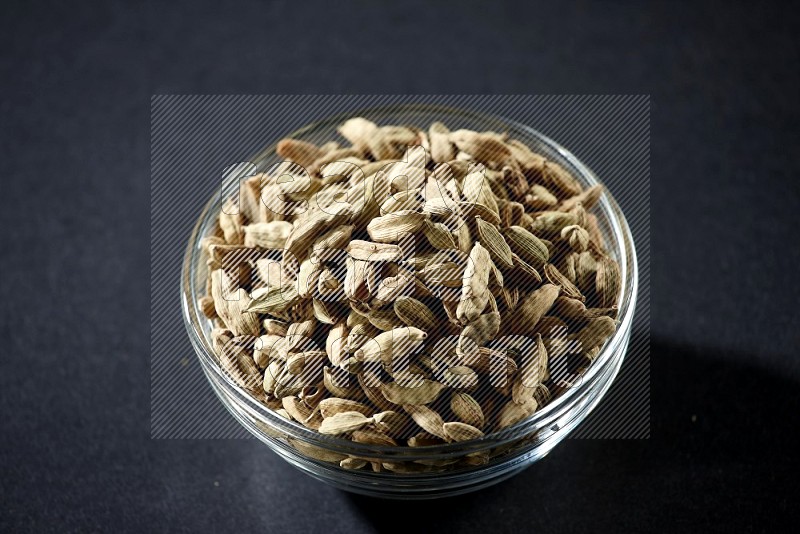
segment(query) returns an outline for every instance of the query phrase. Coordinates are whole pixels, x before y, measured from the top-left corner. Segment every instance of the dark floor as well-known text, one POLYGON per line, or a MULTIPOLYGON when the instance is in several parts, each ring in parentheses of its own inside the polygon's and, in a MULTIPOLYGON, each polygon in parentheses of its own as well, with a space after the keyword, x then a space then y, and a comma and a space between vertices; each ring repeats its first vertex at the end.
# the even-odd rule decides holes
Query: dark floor
POLYGON ((565 530, 570 532, 713 531, 771 532, 797 521, 800 315, 797 310, 799 253, 796 224, 800 197, 798 17, 787 9, 754 3, 574 2, 510 5, 338 2, 317 6, 287 2, 47 3, 4 2, 0 19, 0 223, 0 330, 6 346, 1 352, 0 528, 10 532, 178 531, 369 532, 396 527, 444 532, 565 530), (651 439, 633 441, 567 440, 542 462, 500 486, 451 500, 405 506, 346 495, 305 478, 253 440, 158 441, 149 439, 149 104, 152 93, 338 93, 615 93, 651 95, 651 439), (433 517, 434 525, 419 524, 422 517, 433 517))

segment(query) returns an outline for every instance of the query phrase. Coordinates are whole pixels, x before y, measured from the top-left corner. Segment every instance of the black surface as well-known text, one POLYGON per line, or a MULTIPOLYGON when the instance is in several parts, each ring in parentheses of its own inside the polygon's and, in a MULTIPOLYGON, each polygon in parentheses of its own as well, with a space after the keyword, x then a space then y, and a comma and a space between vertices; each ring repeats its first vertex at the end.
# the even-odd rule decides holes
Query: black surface
POLYGON ((0 524, 4 531, 173 531, 370 532, 389 525, 418 530, 424 509, 440 531, 770 531, 797 518, 799 335, 796 226, 799 201, 797 16, 779 7, 759 4, 635 3, 558 2, 516 7, 402 3, 315 7, 282 3, 82 4, 5 2, 0 19, 0 175, 2 179, 0 298, 2 440, 0 444, 0 524), (302 476, 254 441, 154 441, 149 439, 149 167, 149 97, 155 93, 648 93, 652 95, 652 439, 639 441, 566 441, 545 460, 507 483, 469 496, 406 508, 341 493, 302 476))

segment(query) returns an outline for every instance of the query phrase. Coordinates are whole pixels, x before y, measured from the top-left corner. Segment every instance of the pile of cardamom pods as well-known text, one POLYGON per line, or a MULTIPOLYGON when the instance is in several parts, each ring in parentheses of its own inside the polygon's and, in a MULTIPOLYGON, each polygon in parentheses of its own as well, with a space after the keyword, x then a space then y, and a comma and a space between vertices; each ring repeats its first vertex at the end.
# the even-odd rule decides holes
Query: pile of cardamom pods
MULTIPOLYGON (((434 122, 427 131, 407 126, 380 126, 363 118, 352 118, 337 129, 348 145, 333 140, 322 145, 286 138, 276 145, 281 163, 241 181, 239 195, 224 201, 214 233, 202 240, 208 266, 207 293, 198 304, 214 325, 211 338, 220 366, 239 385, 282 416, 313 430, 367 444, 417 447, 476 439, 520 422, 577 382, 615 330, 620 286, 619 265, 607 252, 597 218, 591 211, 602 193, 601 185, 585 189, 565 168, 532 151, 527 145, 502 133, 450 129, 434 122)), ((384 463, 332 453, 300 441, 291 441, 302 453, 349 468, 413 472, 435 466, 400 462, 384 463)), ((488 462, 490 456, 473 454, 463 460, 470 465, 488 462)))

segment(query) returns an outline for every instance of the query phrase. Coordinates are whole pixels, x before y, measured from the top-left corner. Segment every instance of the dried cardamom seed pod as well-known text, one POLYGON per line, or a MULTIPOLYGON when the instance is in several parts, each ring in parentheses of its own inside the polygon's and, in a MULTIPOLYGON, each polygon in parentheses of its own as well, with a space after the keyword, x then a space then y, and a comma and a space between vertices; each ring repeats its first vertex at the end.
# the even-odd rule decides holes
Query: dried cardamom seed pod
POLYGON ((515 273, 513 274, 521 274, 523 278, 530 280, 537 284, 542 282, 542 277, 536 269, 523 260, 516 254, 512 254, 512 258, 514 263, 515 273))
POLYGON ((462 193, 469 203, 485 207, 493 213, 499 215, 499 207, 490 184, 485 175, 485 170, 479 166, 474 171, 469 173, 463 180, 463 188, 462 193))
POLYGON ((534 393, 537 387, 547 378, 548 358, 547 352, 541 335, 537 333, 537 340, 534 350, 526 352, 522 356, 523 360, 520 367, 520 374, 516 379, 512 388, 512 397, 514 402, 518 404, 523 404, 534 398, 534 393))
POLYGON ((577 299, 565 296, 559 296, 554 303, 552 310, 554 314, 568 321, 576 319, 584 319, 587 310, 584 302, 577 299))
POLYGON ((312 244, 312 251, 317 260, 321 260, 325 261, 332 255, 332 251, 343 250, 350 241, 352 233, 355 227, 352 225, 339 225, 329 230, 319 237, 314 240, 312 244))
POLYGON ((379 243, 395 243, 401 240, 406 234, 413 234, 421 229, 427 217, 423 214, 408 210, 404 210, 375 218, 367 225, 367 230, 372 240, 379 243))
POLYGON ((372 409, 366 405, 356 401, 343 398, 330 397, 322 400, 319 403, 319 408, 321 415, 325 418, 331 417, 339 413, 348 412, 359 412, 368 417, 372 412, 372 409))
POLYGON ((519 289, 515 287, 512 289, 502 288, 502 294, 506 307, 510 311, 515 310, 517 306, 519 301, 520 295, 519 289))
POLYGON ((341 306, 321 300, 313 299, 312 302, 314 315, 320 323, 332 325, 339 321, 342 317, 340 314, 341 310, 341 306))
POLYGON ((540 185, 536 184, 531 186, 528 194, 523 198, 526 205, 534 209, 544 210, 555 207, 558 203, 557 197, 551 193, 548 189, 540 185))
POLYGON ((602 346, 605 342, 616 331, 616 322, 612 318, 603 316, 590 320, 587 324, 577 335, 582 351, 592 359, 597 354, 591 355, 591 350, 602 346))
POLYGON ((482 431, 468 424, 460 422, 448 422, 443 424, 443 430, 448 441, 457 442, 467 441, 481 438, 485 435, 482 431))
POLYGON ((282 249, 285 245, 287 239, 292 229, 292 224, 286 221, 273 221, 269 222, 254 223, 243 227, 244 235, 244 245, 247 247, 260 247, 266 249, 282 249))
POLYGON ((587 210, 591 209, 599 199, 603 191, 603 186, 599 185, 595 185, 587 189, 580 193, 565 200, 559 207, 560 211, 569 211, 577 205, 580 204, 587 210))
POLYGON ((275 380, 274 390, 273 395, 277 398, 299 394, 304 386, 302 375, 291 375, 286 368, 284 364, 281 370, 275 380))
MULTIPOLYGON (((414 292, 415 284, 415 276, 413 272, 405 270, 401 270, 396 276, 389 276, 384 278, 378 285, 377 289, 373 292, 374 298, 370 302, 370 306, 377 307, 381 307, 388 306, 398 298, 404 295, 408 295, 414 292)), ((396 317, 392 309, 392 321, 396 317)))
POLYGON ((502 168, 502 181, 506 186, 511 194, 516 199, 523 199, 529 192, 531 187, 525 175, 516 164, 512 164, 506 165, 502 168))
POLYGON ((453 366, 444 371, 442 378, 444 384, 454 390, 463 390, 467 391, 474 390, 478 385, 478 376, 476 372, 469 367, 465 366, 453 366))
POLYGON ((303 388, 298 396, 299 399, 303 401, 306 405, 315 410, 325 395, 325 390, 319 385, 311 385, 303 388))
POLYGON ((395 314, 407 325, 416 327, 425 332, 435 332, 439 324, 439 321, 431 310, 423 303, 411 297, 403 296, 394 301, 394 307, 395 314))
POLYGON ((393 411, 384 411, 374 415, 375 427, 385 434, 395 439, 399 439, 407 437, 414 428, 413 422, 406 414, 393 411))
POLYGON ((465 465, 472 466, 480 466, 488 464, 490 456, 488 451, 478 451, 473 453, 467 454, 462 461, 465 465))
POLYGON ((316 330, 317 322, 315 318, 305 314, 304 318, 290 324, 287 329, 286 342, 286 351, 291 352, 315 349, 315 345, 310 342, 316 330))
POLYGON ((226 243, 234 245, 242 244, 244 239, 243 218, 241 213, 234 213, 236 210, 231 200, 226 200, 219 215, 219 225, 223 232, 226 243))
POLYGON ((549 263, 544 266, 545 276, 550 283, 561 287, 561 293, 566 297, 579 300, 584 301, 585 297, 569 278, 562 274, 555 265, 549 263))
POLYGON ((362 391, 369 400, 373 404, 381 411, 392 411, 396 406, 387 400, 382 393, 381 383, 377 373, 370 371, 363 371, 357 375, 357 379, 362 391))
POLYGON ((250 307, 253 303, 245 290, 240 288, 230 294, 226 294, 232 283, 229 276, 221 269, 211 272, 211 295, 214 301, 216 312, 235 336, 244 335, 258 336, 260 328, 259 319, 255 313, 251 313, 250 307))
POLYGON ((513 226, 505 229, 505 237, 512 251, 517 254, 524 260, 531 263, 534 268, 540 268, 549 261, 549 252, 546 245, 539 239, 531 233, 523 228, 518 226, 513 226))
POLYGON ((352 438, 354 442, 370 445, 383 446, 396 446, 397 442, 389 436, 377 430, 368 428, 364 428, 353 431, 352 438))
POLYGON ((455 222, 456 230, 454 233, 458 246, 458 250, 468 255, 472 249, 473 245, 470 228, 466 221, 460 218, 455 222))
POLYGON ((434 122, 429 126, 428 136, 430 144, 431 159, 436 163, 441 163, 449 161, 455 158, 456 153, 455 146, 450 142, 449 137, 450 131, 445 125, 439 122, 434 122))
POLYGON ((340 435, 355 431, 371 423, 372 419, 357 411, 352 411, 348 412, 340 412, 328 418, 325 418, 319 428, 320 434, 333 435, 340 435))
POLYGON ((420 427, 431 434, 445 440, 447 439, 444 429, 444 421, 438 413, 425 406, 419 405, 406 405, 402 407, 420 427))
POLYGON ((286 242, 284 248, 287 252, 299 260, 305 259, 309 249, 314 241, 320 234, 329 230, 333 227, 344 224, 354 213, 351 204, 339 203, 328 207, 325 211, 319 210, 309 215, 302 221, 295 225, 286 242))
POLYGON ((309 443, 293 437, 288 437, 287 442, 304 455, 323 462, 338 463, 346 459, 346 455, 324 448, 309 443))
POLYGON ((414 364, 410 366, 394 370, 390 373, 398 385, 408 388, 412 388, 423 385, 426 378, 428 378, 423 370, 414 364))
POLYGON ((307 420, 312 416, 313 410, 302 401, 294 396, 287 396, 282 399, 282 405, 285 411, 296 421, 302 423, 307 420))
POLYGON ((525 213, 525 209, 523 205, 517 202, 506 201, 500 208, 501 227, 520 226, 524 227, 530 217, 525 213))
POLYGON ((585 252, 589 246, 590 238, 588 231, 577 225, 571 225, 562 229, 561 234, 561 238, 567 241, 572 249, 578 252, 585 252))
POLYGON ((277 335, 265 335, 260 337, 255 341, 254 348, 253 359, 257 366, 262 369, 266 367, 274 359, 280 359, 282 353, 285 348, 285 338, 277 335))
POLYGON ((463 275, 462 284, 462 292, 456 312, 456 316, 462 324, 467 324, 477 319, 485 309, 491 295, 488 288, 489 276, 493 263, 487 250, 478 243, 475 243, 469 257, 469 261, 463 275))
POLYGON ((477 160, 491 167, 498 167, 511 159, 511 151, 507 145, 493 136, 464 129, 461 129, 450 133, 450 141, 460 150, 469 154, 477 160))
POLYGON ((524 298, 513 316, 502 322, 509 333, 518 334, 526 334, 534 329, 543 316, 550 310, 560 292, 560 288, 552 284, 544 284, 538 289, 534 291, 524 298))
POLYGON ((403 211, 418 211, 424 208, 425 202, 421 195, 421 188, 414 188, 397 192, 389 196, 380 206, 380 215, 386 215, 403 211))
POLYGON ((432 286, 441 286, 451 288, 462 287, 463 281, 464 267, 452 261, 443 261, 434 259, 422 268, 421 273, 426 283, 432 286))
POLYGON ((581 193, 581 187, 578 181, 565 169, 559 165, 550 161, 546 161, 542 173, 542 177, 546 184, 552 185, 554 189, 568 195, 576 195, 581 193))
POLYGON ((480 405, 473 397, 466 393, 460 392, 452 394, 450 406, 453 412, 461 421, 478 429, 482 429, 484 425, 485 417, 482 409, 480 405))
POLYGON ((577 224, 577 218, 574 214, 557 211, 545 211, 537 213, 529 229, 536 234, 544 236, 559 235, 563 228, 568 226, 577 224))
POLYGON ((217 317, 214 301, 212 297, 207 295, 202 297, 198 301, 198 305, 205 316, 210 319, 213 319, 217 317))
POLYGON ((274 393, 277 383, 278 378, 283 370, 283 363, 277 360, 271 362, 267 367, 264 373, 262 386, 266 394, 270 395, 274 393))
POLYGON ((363 151, 368 149, 369 139, 377 133, 378 127, 375 123, 360 117, 356 117, 348 120, 338 128, 338 132, 356 148, 363 151))
POLYGON ((344 358, 344 351, 348 336, 348 329, 346 323, 342 322, 339 322, 330 329, 326 338, 326 343, 325 347, 328 358, 332 365, 336 366, 340 365, 344 358))
POLYGON ((485 221, 481 217, 476 217, 478 235, 481 243, 489 252, 493 260, 502 267, 509 268, 513 267, 512 251, 502 235, 496 226, 485 221))
POLYGON ((351 457, 341 460, 340 465, 343 468, 350 470, 360 470, 368 464, 368 461, 360 458, 351 457))
POLYGON ((621 284, 619 267, 616 261, 604 255, 596 264, 596 291, 600 302, 600 306, 608 308, 616 306, 619 295, 621 284))
POLYGON ((375 338, 381 332, 368 322, 365 324, 356 324, 350 331, 347 337, 344 349, 347 353, 352 354, 354 353, 367 342, 375 338))
POLYGON ((364 393, 359 386, 356 378, 343 369, 335 367, 325 367, 323 371, 323 384, 326 390, 332 395, 336 397, 359 401, 366 400, 364 393))
POLYGON ((285 322, 274 319, 265 319, 262 323, 266 335, 274 335, 282 337, 285 337, 287 330, 288 325, 285 322))
POLYGON ((251 300, 245 311, 256 313, 273 313, 285 311, 299 302, 300 298, 296 288, 293 284, 286 287, 279 287, 275 288, 269 287, 254 290, 250 296, 251 300))
POLYGON ((426 333, 416 327, 400 327, 382 333, 365 344, 355 352, 356 359, 366 362, 380 362, 389 370, 395 362, 400 362, 410 354, 414 353, 422 344, 427 337, 426 333))
POLYGON ((520 404, 517 403, 512 400, 505 404, 498 415, 497 422, 497 428, 500 430, 511 426, 530 416, 537 410, 538 406, 537 401, 532 398, 520 404))
POLYGON ((462 331, 459 337, 456 349, 457 354, 462 357, 467 357, 476 354, 477 350, 487 342, 493 339, 499 331, 501 321, 500 314, 496 312, 486 314, 482 315, 474 321, 466 325, 462 331))
POLYGON ((589 293, 596 285, 596 278, 597 262, 589 251, 578 254, 575 265, 576 279, 576 284, 581 290, 585 294, 589 293))
POLYGON ((217 355, 219 359, 220 365, 233 380, 242 388, 257 392, 262 381, 260 371, 256 365, 251 354, 247 348, 239 344, 236 339, 226 339, 222 338, 215 347, 217 355))
POLYGON ((426 220, 423 227, 423 232, 426 237, 432 246, 440 250, 458 249, 452 234, 445 224, 426 220))
MULTIPOLYGON (((458 203, 459 208, 466 219, 470 219, 476 217, 480 217, 490 224, 499 225, 501 221, 499 214, 499 208, 497 208, 496 203, 490 206, 480 203, 467 201, 458 203)), ((459 230, 462 229, 464 225, 460 225, 459 230)))
POLYGON ((397 328, 403 328, 403 323, 395 313, 392 307, 389 307, 384 309, 374 309, 369 312, 368 317, 370 324, 381 331, 387 332, 397 328))
POLYGON ((347 253, 355 260, 374 262, 394 262, 402 259, 402 251, 399 245, 384 243, 375 243, 359 240, 354 240, 349 242, 346 249, 347 253))
POLYGON ((550 402, 552 397, 551 393, 547 387, 543 384, 539 384, 534 390, 533 397, 536 401, 539 408, 546 406, 550 402))

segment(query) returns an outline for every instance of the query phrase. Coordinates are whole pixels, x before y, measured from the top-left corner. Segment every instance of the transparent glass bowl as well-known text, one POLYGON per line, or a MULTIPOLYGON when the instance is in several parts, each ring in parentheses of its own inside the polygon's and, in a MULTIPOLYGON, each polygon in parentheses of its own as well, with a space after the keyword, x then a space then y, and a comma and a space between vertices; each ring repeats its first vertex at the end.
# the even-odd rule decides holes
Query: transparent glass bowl
MULTIPOLYGON (((602 399, 618 372, 628 346, 637 293, 638 277, 635 249, 627 222, 613 198, 607 191, 591 211, 596 215, 609 253, 620 264, 621 290, 618 316, 619 326, 579 382, 531 416, 513 426, 472 441, 425 447, 371 446, 320 434, 282 417, 235 384, 218 365, 210 337, 212 325, 196 304, 204 293, 207 275, 200 239, 211 234, 220 206, 220 194, 214 195, 204 209, 190 237, 184 260, 181 290, 183 313, 188 333, 204 372, 215 393, 230 412, 246 429, 294 466, 316 478, 344 490, 380 497, 419 499, 461 494, 494 484, 515 474, 542 458, 572 431, 602 399), (340 467, 339 461, 349 455, 383 463, 401 463, 418 472, 405 474, 384 471, 350 470, 340 467), (469 466, 468 455, 489 454, 489 463, 469 466)), ((406 124, 426 129, 431 122, 441 121, 453 130, 460 128, 505 132, 529 145, 534 150, 566 168, 586 187, 598 184, 596 176, 566 149, 529 127, 507 119, 446 107, 426 105, 398 105, 369 109, 333 117, 311 125, 286 136, 313 141, 339 139, 335 128, 349 117, 363 116, 379 124, 406 124)), ((253 159, 259 171, 265 170, 280 160, 273 144, 253 159)))

